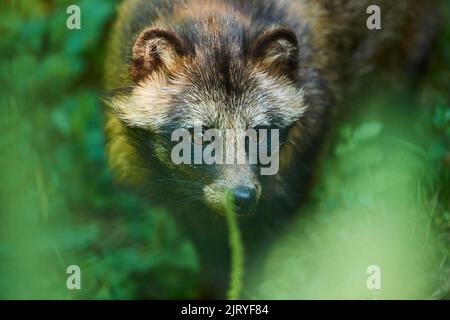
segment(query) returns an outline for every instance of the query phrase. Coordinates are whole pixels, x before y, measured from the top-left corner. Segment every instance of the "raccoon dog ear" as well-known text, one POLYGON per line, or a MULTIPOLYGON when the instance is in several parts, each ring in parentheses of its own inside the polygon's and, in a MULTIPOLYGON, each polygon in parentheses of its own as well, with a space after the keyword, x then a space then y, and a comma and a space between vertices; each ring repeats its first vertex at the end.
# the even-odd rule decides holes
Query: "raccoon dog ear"
POLYGON ((296 34, 291 30, 287 28, 273 28, 262 32, 253 43, 251 50, 252 58, 259 64, 260 64, 270 72, 275 72, 287 75, 295 76, 298 64, 299 43, 296 34))
POLYGON ((155 27, 151 27, 142 32, 138 37, 134 44, 132 51, 132 58, 131 75, 134 81, 137 82, 141 80, 153 72, 162 68, 166 68, 167 69, 174 64, 179 57, 185 55, 185 45, 183 40, 177 33, 173 31, 155 27))

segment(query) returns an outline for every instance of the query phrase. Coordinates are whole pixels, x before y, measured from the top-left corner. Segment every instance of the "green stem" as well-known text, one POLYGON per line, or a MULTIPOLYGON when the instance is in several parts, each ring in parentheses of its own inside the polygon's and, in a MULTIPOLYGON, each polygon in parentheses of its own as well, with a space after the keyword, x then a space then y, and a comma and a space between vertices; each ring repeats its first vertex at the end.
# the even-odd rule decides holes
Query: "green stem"
POLYGON ((244 248, 242 243, 241 234, 239 228, 237 216, 232 208, 232 197, 228 192, 226 199, 226 209, 227 220, 229 231, 229 241, 231 253, 231 262, 230 281, 229 290, 227 295, 229 300, 238 300, 242 289, 243 282, 244 268, 244 248))

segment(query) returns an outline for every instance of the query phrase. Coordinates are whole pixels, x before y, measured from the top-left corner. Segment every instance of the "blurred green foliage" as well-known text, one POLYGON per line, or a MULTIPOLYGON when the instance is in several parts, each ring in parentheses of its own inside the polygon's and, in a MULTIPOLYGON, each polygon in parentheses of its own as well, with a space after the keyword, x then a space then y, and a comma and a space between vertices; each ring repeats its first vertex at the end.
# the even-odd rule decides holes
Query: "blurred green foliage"
MULTIPOLYGON (((115 299, 196 297, 199 268, 195 251, 190 242, 179 234, 173 220, 163 209, 151 207, 133 191, 116 185, 108 168, 104 150, 102 91, 102 81, 107 33, 114 19, 117 0, 77 0, 82 12, 82 30, 66 29, 66 9, 73 1, 6 0, 0 3, 0 126, 2 130, 0 142, 0 298, 115 299), (66 269, 71 264, 80 265, 82 272, 82 290, 69 291, 66 287, 66 269)), ((372 251, 357 243, 381 241, 381 248, 389 249, 392 240, 399 245, 385 254, 375 251, 382 261, 394 261, 387 267, 399 273, 399 264, 416 256, 410 252, 417 250, 418 272, 432 272, 416 283, 413 273, 405 273, 396 284, 404 285, 408 280, 418 284, 411 291, 394 289, 382 297, 422 297, 438 287, 442 287, 440 297, 447 295, 449 268, 448 254, 450 227, 450 23, 447 22, 415 107, 409 105, 409 93, 389 94, 376 92, 373 99, 355 99, 352 103, 361 106, 335 130, 333 146, 325 161, 322 178, 315 190, 313 199, 285 239, 276 244, 266 269, 254 272, 259 284, 253 293, 247 290, 247 297, 287 298, 330 297, 368 297, 364 288, 349 288, 355 278, 364 285, 365 274, 346 273, 347 263, 336 263, 338 270, 327 275, 329 262, 360 257, 357 263, 364 264, 372 251), (385 197, 401 194, 388 211, 400 215, 391 229, 388 225, 393 222, 376 214, 385 197), (403 246, 405 240, 412 236, 409 222, 403 229, 402 222, 411 218, 429 223, 432 237, 419 230, 417 238, 403 246), (371 224, 364 224, 365 215, 354 220, 351 212, 374 212, 371 224), (405 188, 403 193, 389 193, 397 182, 405 188), (366 172, 372 172, 377 183, 365 183, 366 172), (379 229, 394 237, 384 239, 375 234, 379 229), (341 240, 348 250, 344 256, 336 239, 341 240), (420 193, 414 189, 415 201, 411 203, 412 186, 420 186, 420 193), (341 290, 326 291, 330 284, 341 290), (303 239, 308 246, 296 246, 303 239), (418 111, 413 116, 407 107, 418 111), (340 276, 349 281, 341 283, 340 276)), ((445 15, 450 18, 449 4, 445 15)))
POLYGON ((381 94, 377 93, 365 94, 363 99, 347 100, 366 107, 364 111, 334 130, 337 143, 325 161, 313 201, 303 207, 301 214, 271 250, 265 267, 255 271, 251 295, 258 298, 311 299, 420 299, 448 297, 449 264, 448 259, 448 198, 440 198, 440 193, 449 187, 449 181, 441 181, 440 175, 448 175, 448 164, 445 169, 439 166, 443 162, 442 154, 433 154, 436 138, 429 123, 430 112, 425 112, 402 92, 381 94), (369 276, 366 271, 372 264, 381 268, 381 290, 367 290, 366 281, 369 276))
POLYGON ((134 192, 117 187, 108 168, 104 150, 102 91, 102 80, 107 32, 115 16, 117 1, 104 0, 92 1, 76 1, 81 8, 82 30, 70 30, 66 29, 66 8, 74 1, 3 1, 0 10, 0 83, 1 127, 4 131, 0 137, 0 201, 1 205, 0 244, 0 298, 89 298, 93 299, 166 298, 181 298, 195 295, 198 266, 196 255, 190 242, 180 237, 172 220, 164 211, 149 207, 134 192), (69 291, 66 287, 66 268, 72 264, 80 266, 82 273, 82 290, 69 291))

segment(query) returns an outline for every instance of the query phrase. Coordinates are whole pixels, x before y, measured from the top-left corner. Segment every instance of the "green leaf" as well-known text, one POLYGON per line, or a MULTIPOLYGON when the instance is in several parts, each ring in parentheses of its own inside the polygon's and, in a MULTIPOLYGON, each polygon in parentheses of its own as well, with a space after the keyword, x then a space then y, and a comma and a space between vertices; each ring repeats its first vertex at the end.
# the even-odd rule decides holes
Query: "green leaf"
POLYGON ((369 140, 374 138, 380 134, 383 128, 383 124, 379 122, 367 122, 362 125, 356 129, 353 133, 353 138, 354 142, 360 142, 369 140))

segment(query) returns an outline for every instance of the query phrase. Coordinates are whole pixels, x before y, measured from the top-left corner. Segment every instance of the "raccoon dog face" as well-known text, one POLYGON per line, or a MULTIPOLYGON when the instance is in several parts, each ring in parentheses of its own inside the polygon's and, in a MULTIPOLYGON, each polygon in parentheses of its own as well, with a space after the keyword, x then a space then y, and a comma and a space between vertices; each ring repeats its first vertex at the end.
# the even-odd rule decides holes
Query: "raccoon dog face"
MULTIPOLYGON (((202 139, 208 129, 217 129, 220 133, 234 128, 236 140, 223 135, 224 149, 235 147, 238 156, 248 159, 249 148, 236 148, 237 140, 249 129, 275 129, 279 130, 279 145, 282 153, 288 131, 295 122, 301 118, 306 109, 303 90, 297 83, 296 75, 297 71, 298 41, 293 31, 279 27, 272 27, 252 33, 222 30, 192 32, 152 27, 141 33, 133 46, 131 69, 131 76, 135 84, 127 95, 117 95, 112 102, 115 114, 127 129, 129 140, 136 149, 141 165, 149 171, 148 182, 187 201, 201 201, 219 213, 223 213, 227 204, 227 195, 232 195, 231 202, 235 211, 244 214, 255 210, 265 188, 261 178, 260 163, 220 164, 190 163, 174 164, 172 150, 179 141, 172 141, 174 130, 182 129, 191 134, 193 150, 203 149, 210 144, 202 139), (193 130, 196 125, 201 125, 201 131, 193 130)), ((194 159, 194 153, 182 156, 194 159)), ((249 141, 250 137, 246 136, 243 141, 249 141)))

